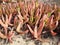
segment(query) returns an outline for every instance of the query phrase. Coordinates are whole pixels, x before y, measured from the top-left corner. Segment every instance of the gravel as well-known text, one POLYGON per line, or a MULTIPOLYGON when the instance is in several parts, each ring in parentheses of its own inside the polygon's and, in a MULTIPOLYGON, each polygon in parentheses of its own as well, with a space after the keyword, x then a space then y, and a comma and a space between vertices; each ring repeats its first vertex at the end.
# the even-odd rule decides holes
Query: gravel
MULTIPOLYGON (((41 42, 37 40, 27 39, 23 39, 24 34, 23 36, 21 35, 15 35, 12 40, 13 40, 13 43, 9 43, 7 41, 7 43, 3 41, 5 40, 0 41, 0 45, 60 45, 60 43, 59 41, 58 43, 59 39, 58 37, 49 38, 45 38, 49 40, 49 41, 45 42, 47 41, 41 42)), ((0 38, 0 40, 1 40, 1 39, 0 38)))

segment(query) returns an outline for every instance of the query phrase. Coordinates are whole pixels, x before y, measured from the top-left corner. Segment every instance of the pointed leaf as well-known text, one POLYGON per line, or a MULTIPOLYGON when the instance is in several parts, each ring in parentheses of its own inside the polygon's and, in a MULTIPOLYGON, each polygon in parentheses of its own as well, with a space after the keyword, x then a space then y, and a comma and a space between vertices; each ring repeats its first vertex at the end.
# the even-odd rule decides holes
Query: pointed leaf
POLYGON ((43 18, 40 22, 39 26, 38 35, 41 35, 43 28, 45 24, 45 21, 44 23, 43 18))
POLYGON ((27 25, 29 29, 32 34, 33 36, 34 34, 34 32, 30 26, 30 25, 27 24, 27 25))

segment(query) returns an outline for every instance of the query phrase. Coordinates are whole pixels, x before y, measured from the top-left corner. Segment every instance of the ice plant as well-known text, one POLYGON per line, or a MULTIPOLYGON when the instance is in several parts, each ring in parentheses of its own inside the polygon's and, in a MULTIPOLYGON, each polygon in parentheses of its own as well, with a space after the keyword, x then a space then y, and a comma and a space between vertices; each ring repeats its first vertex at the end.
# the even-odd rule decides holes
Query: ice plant
POLYGON ((2 15, 2 20, 0 19, 0 23, 4 28, 5 29, 5 33, 7 35, 7 28, 8 28, 8 25, 11 25, 12 26, 12 24, 10 23, 11 17, 12 17, 12 14, 10 14, 10 17, 8 18, 8 16, 7 15, 5 15, 6 16, 6 20, 5 21, 3 15, 2 15), (3 20, 3 21, 2 21, 3 20))
MULTIPOLYGON (((6 16, 6 20, 4 20, 3 14, 2 17, 2 21, 0 18, 0 23, 2 27, 3 25, 4 29, 5 35, 2 34, 0 35, 4 36, 2 37, 1 38, 5 37, 6 35, 6 39, 7 39, 7 37, 10 41, 12 39, 8 38, 8 35, 7 36, 8 32, 8 29, 7 31, 8 25, 12 25, 11 26, 13 25, 10 23, 12 15, 11 13, 9 19, 7 15, 4 16, 6 16)), ((9 33, 9 37, 10 37, 10 33, 11 35, 12 33, 12 32, 9 33)))
POLYGON ((42 40, 42 38, 41 37, 43 32, 45 31, 45 33, 49 31, 50 31, 51 35, 54 36, 58 33, 54 32, 55 29, 59 27, 58 26, 60 21, 60 7, 59 7, 55 4, 51 6, 51 5, 40 2, 39 2, 36 0, 32 0, 28 1, 24 0, 23 1, 21 0, 18 2, 19 1, 15 2, 10 2, 10 3, 8 2, 12 0, 3 0, 4 3, 0 4, 0 31, 1 29, 0 34, 0 38, 7 39, 11 42, 12 42, 12 39, 14 35, 14 32, 17 32, 19 34, 27 34, 27 36, 29 32, 32 36, 33 37, 36 39, 40 40, 41 42, 42 40), (46 28, 47 29, 48 27, 48 30, 43 29, 46 28), (11 28, 10 30, 8 29, 11 28), (14 26, 14 30, 13 28, 14 26), (3 32, 5 33, 2 33, 3 32))
POLYGON ((38 26, 37 28, 38 24, 40 18, 37 19, 39 20, 37 20, 35 25, 34 30, 27 24, 28 27, 30 31, 34 37, 35 38, 39 40, 40 37, 40 41, 42 41, 41 36, 41 34, 45 24, 44 20, 46 19, 46 15, 44 15, 42 19, 40 20, 39 29, 38 26))
POLYGON ((28 32, 28 30, 24 31, 25 32, 21 31, 21 29, 24 23, 23 20, 24 16, 23 18, 22 16, 19 10, 18 9, 18 14, 16 18, 18 17, 19 19, 18 20, 18 24, 16 30, 18 33, 23 34, 24 34, 28 32))
POLYGON ((48 24, 47 24, 49 29, 50 29, 51 32, 53 36, 57 34, 52 31, 58 26, 58 21, 54 22, 53 18, 54 16, 53 14, 49 19, 48 24))

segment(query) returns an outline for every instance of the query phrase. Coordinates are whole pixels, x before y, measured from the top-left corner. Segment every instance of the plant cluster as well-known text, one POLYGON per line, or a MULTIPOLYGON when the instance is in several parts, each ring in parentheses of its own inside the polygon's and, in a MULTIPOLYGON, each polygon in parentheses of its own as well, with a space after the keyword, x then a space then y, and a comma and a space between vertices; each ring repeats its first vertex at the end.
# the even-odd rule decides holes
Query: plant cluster
POLYGON ((0 6, 0 37, 4 39, 8 39, 11 43, 12 41, 12 39, 14 35, 14 32, 17 32, 19 34, 24 34, 28 33, 26 34, 30 33, 32 36, 33 37, 38 40, 42 41, 41 36, 42 33, 47 33, 45 32, 50 31, 52 36, 55 36, 57 33, 53 31, 57 28, 58 24, 59 26, 60 14, 60 7, 55 4, 52 6, 51 5, 42 3, 35 0, 34 2, 34 0, 28 1, 24 0, 26 1, 21 1, 14 3, 16 2, 6 3, 1 3, 0 6), (48 29, 49 30, 44 30, 44 32, 42 32, 44 28, 48 29))

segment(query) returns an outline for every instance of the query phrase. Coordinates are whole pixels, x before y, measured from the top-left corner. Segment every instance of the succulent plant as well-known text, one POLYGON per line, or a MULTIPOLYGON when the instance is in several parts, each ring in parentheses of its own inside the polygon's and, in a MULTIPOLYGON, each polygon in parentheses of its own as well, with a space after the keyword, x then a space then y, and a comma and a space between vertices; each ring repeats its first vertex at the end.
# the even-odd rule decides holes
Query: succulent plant
MULTIPOLYGON (((4 39, 8 39, 11 43, 12 42, 13 34, 14 36, 14 31, 20 34, 24 34, 28 33, 26 34, 30 33, 32 36, 33 37, 36 39, 41 40, 39 41, 43 40, 41 38, 43 29, 44 31, 46 31, 45 33, 49 31, 50 31, 51 35, 54 36, 58 33, 55 33, 54 31, 58 26, 59 25, 60 25, 59 23, 60 19, 60 7, 55 4, 55 5, 50 6, 49 4, 45 4, 40 2, 40 3, 36 0, 32 1, 34 0, 28 1, 24 0, 26 1, 21 1, 21 0, 18 2, 19 1, 15 2, 12 2, 4 4, 5 3, 0 4, 0 26, 1 24, 0 28, 2 25, 2 29, 0 29, 1 30, 5 33, 2 33, 0 30, 0 37, 4 39), (49 29, 47 30, 48 31, 44 30, 44 27, 47 28, 49 29), (11 29, 10 30, 8 29, 10 26, 11 29), (13 22, 13 23, 10 22, 14 21, 13 22), (26 25, 25 27, 23 26, 26 25), (13 28, 14 26, 14 30, 13 28), (3 29, 5 30, 2 30, 3 29)), ((9 2, 10 0, 2 0, 6 2, 7 1, 9 2)))

